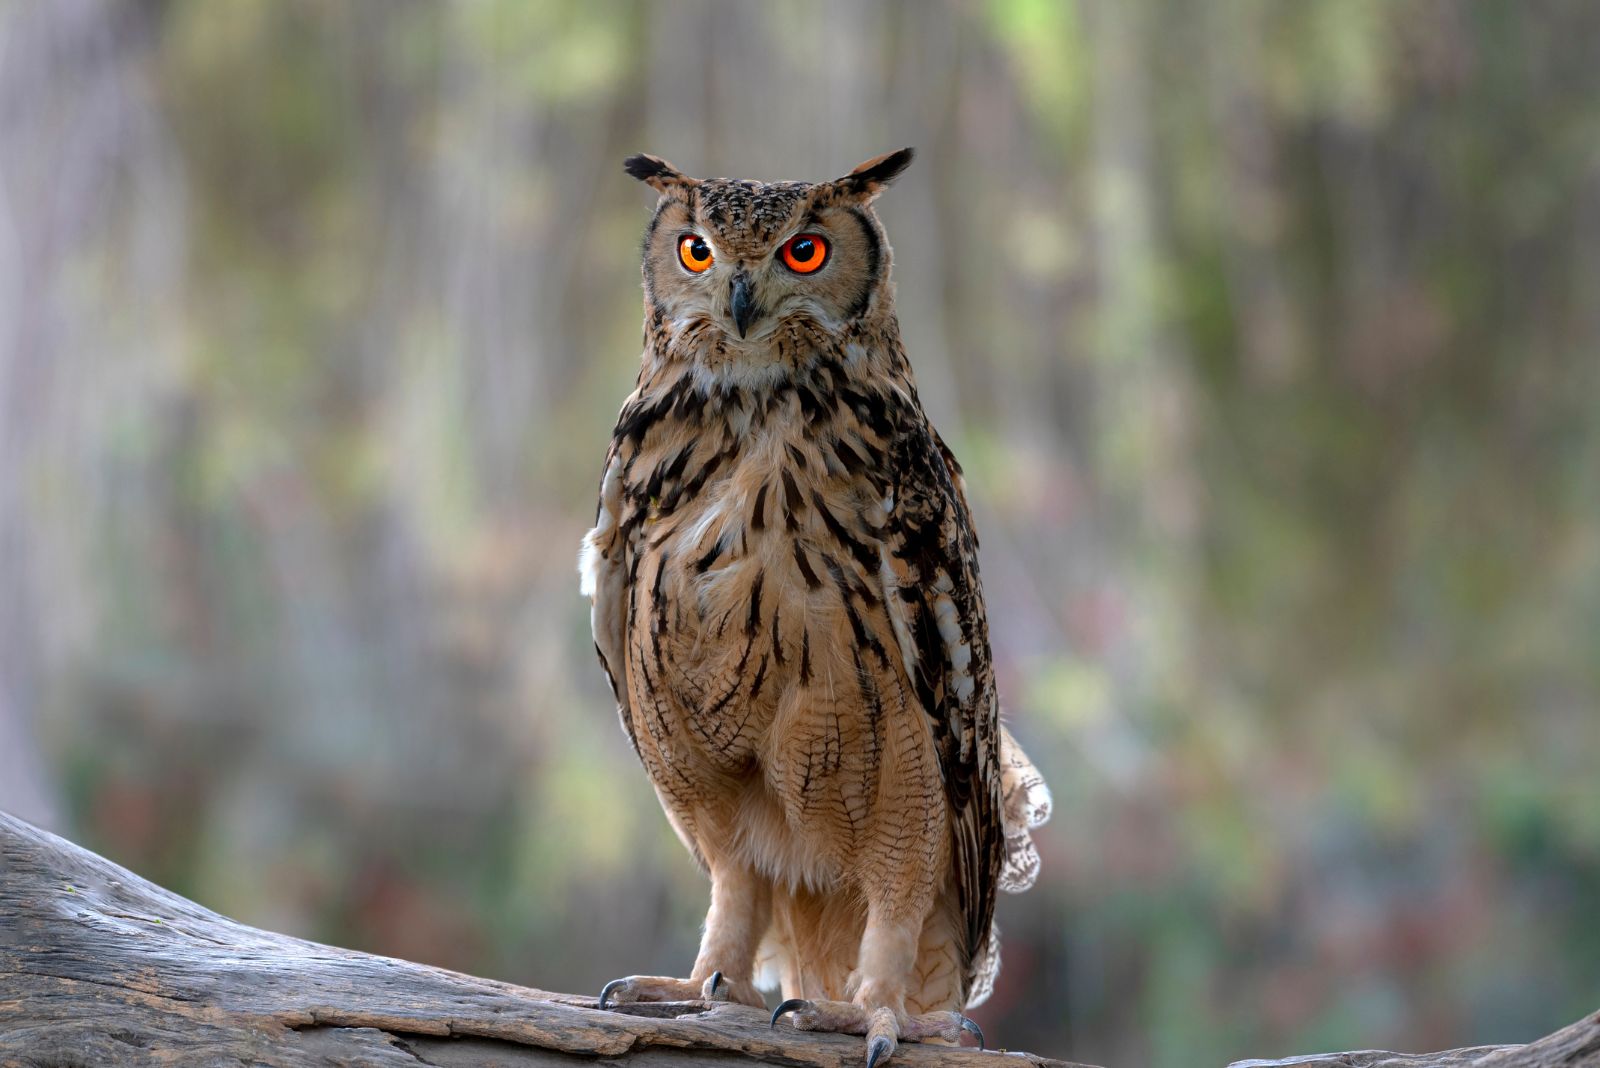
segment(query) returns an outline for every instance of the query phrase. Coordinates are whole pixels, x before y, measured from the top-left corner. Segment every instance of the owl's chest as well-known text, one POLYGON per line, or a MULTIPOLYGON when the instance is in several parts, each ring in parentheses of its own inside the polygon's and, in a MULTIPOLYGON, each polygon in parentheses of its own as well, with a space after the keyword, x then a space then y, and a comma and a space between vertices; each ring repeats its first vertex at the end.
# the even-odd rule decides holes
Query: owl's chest
MULTIPOLYGON (((837 678, 855 658, 864 633, 868 642, 894 641, 889 625, 868 610, 883 603, 875 562, 879 535, 870 522, 873 510, 883 511, 869 480, 831 471, 821 459, 791 438, 743 441, 737 455, 723 455, 714 477, 675 497, 670 486, 648 495, 630 549, 637 561, 630 587, 630 685, 635 691, 635 735, 657 782, 701 768, 720 774, 764 764, 775 723, 785 732, 802 729, 818 703, 804 698, 820 677, 837 678)), ((692 486, 698 480, 693 463, 685 463, 679 477, 692 486)), ((656 466, 676 463, 669 449, 656 466)))

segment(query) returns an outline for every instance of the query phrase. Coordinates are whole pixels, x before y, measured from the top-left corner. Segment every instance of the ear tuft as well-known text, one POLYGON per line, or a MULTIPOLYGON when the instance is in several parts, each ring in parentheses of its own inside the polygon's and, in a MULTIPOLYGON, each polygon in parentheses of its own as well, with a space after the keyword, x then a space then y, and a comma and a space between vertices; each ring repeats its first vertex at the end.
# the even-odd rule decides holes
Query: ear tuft
POLYGON ((875 196, 909 166, 914 156, 913 148, 908 147, 873 158, 860 164, 846 176, 837 180, 836 185, 843 187, 855 195, 869 199, 875 196))
POLYGON ((637 154, 624 160, 624 169, 631 176, 647 184, 664 194, 673 189, 695 184, 695 180, 687 178, 672 165, 663 159, 649 154, 637 154))

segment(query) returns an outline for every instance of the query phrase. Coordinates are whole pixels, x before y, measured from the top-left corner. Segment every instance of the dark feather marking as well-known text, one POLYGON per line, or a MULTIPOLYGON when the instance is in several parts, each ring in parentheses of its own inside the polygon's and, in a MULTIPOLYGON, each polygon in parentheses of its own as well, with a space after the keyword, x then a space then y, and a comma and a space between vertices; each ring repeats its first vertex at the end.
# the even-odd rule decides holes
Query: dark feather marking
POLYGON ((690 388, 681 392, 675 404, 674 415, 686 422, 696 422, 703 411, 706 403, 706 395, 697 389, 690 388))
POLYGON ((665 714, 665 702, 658 697, 661 691, 651 677, 648 664, 641 659, 639 664, 644 684, 643 692, 648 695, 652 695, 650 699, 651 706, 655 714, 653 720, 656 729, 651 733, 660 739, 672 736, 672 727, 665 714))
POLYGON ((705 485, 721 466, 730 457, 727 449, 714 455, 687 481, 681 484, 678 490, 669 495, 672 507, 676 507, 680 497, 691 499, 698 495, 705 485))
POLYGON ((866 424, 881 438, 888 439, 894 434, 895 426, 889 417, 886 401, 882 394, 874 392, 866 395, 864 412, 857 412, 866 424))
POLYGON ((812 503, 830 534, 848 549, 859 565, 869 573, 875 572, 879 565, 877 554, 873 549, 851 534, 827 507, 820 494, 814 491, 812 497, 812 503))
POLYGON ((858 474, 867 466, 866 461, 857 451, 840 437, 832 443, 833 450, 841 465, 852 474, 858 474))
POLYGON ((777 665, 781 667, 787 662, 784 654, 779 622, 780 608, 775 606, 771 619, 770 628, 770 641, 772 654, 777 665))
POLYGON ((693 563, 694 569, 697 573, 704 574, 721 555, 725 550, 726 535, 719 535, 715 540, 710 550, 693 563))
POLYGON ((817 361, 816 371, 828 380, 825 384, 827 390, 832 391, 837 389, 841 380, 845 377, 844 370, 837 355, 831 353, 817 361))
MULTIPOLYGON (((749 701, 753 704, 757 698, 762 688, 766 675, 769 659, 768 654, 763 654, 752 681, 749 697, 749 701)), ((746 717, 748 721, 749 712, 746 717)))
POLYGON ((888 667, 889 662, 885 648, 875 633, 869 630, 852 601, 852 597, 860 593, 853 587, 843 568, 833 557, 823 554, 824 563, 840 596, 857 648, 865 647, 873 652, 882 666, 888 667))
POLYGON ((764 506, 768 487, 768 483, 762 482, 755 499, 751 523, 752 529, 763 530, 765 526, 764 506))
POLYGON ((784 470, 781 475, 785 491, 786 507, 791 514, 798 513, 803 507, 803 498, 796 482, 791 472, 784 470))
POLYGON ((859 648, 852 653, 859 690, 868 710, 868 745, 863 770, 865 781, 869 788, 876 776, 881 761, 883 708, 881 691, 873 674, 863 665, 859 648))
POLYGON ((615 675, 605 655, 597 642, 593 642, 596 654, 600 661, 608 682, 615 698, 620 701, 621 697, 615 675))
POLYGON ((809 630, 803 628, 801 658, 799 669, 799 680, 802 685, 808 685, 812 677, 809 636, 809 630))
MULTIPOLYGON (((744 735, 746 729, 757 708, 756 701, 767 671, 768 654, 763 653, 755 675, 750 697, 745 703, 745 714, 731 731, 719 731, 719 739, 725 736, 724 746, 730 745, 744 735)), ((742 676, 742 671, 745 660, 741 659, 739 675, 742 676)), ((736 690, 738 685, 737 677, 731 689, 736 690)), ((747 645, 746 656, 750 650, 747 645)))
POLYGON ((737 692, 740 687, 749 658, 753 649, 753 637, 746 642, 737 665, 733 673, 733 680, 724 694, 709 707, 704 710, 699 718, 706 719, 711 719, 719 714, 737 692))
POLYGON ((808 588, 814 590, 820 587, 821 583, 820 579, 810 564, 806 550, 797 540, 793 546, 793 554, 798 568, 808 588))
MULTIPOLYGON (((919 657, 916 684, 920 703, 929 713, 935 736, 936 746, 944 756, 952 741, 948 721, 935 713, 946 685, 947 657, 931 657, 924 654, 919 657)), ((915 587, 903 587, 902 593, 909 591, 914 599, 910 603, 908 629, 912 632, 914 648, 924 651, 939 649, 941 644, 934 615, 921 590, 915 587)))
POLYGON ((630 409, 625 409, 614 432, 614 439, 632 442, 636 446, 641 444, 647 431, 663 418, 677 402, 679 395, 692 387, 688 377, 679 379, 651 404, 638 404, 630 409))
POLYGON ((804 804, 809 806, 810 785, 812 780, 814 760, 814 743, 808 746, 799 792, 804 804))
POLYGON ((662 594, 663 581, 670 555, 663 550, 660 557, 652 589, 652 606, 655 614, 651 628, 651 641, 652 655, 657 667, 658 672, 662 671, 661 634, 666 628, 666 604, 662 594))
MULTIPOLYGON (((634 533, 643 523, 647 515, 646 509, 638 506, 636 502, 633 507, 629 508, 619 526, 619 536, 625 544, 631 541, 634 533)), ((630 572, 629 578, 630 584, 635 576, 630 572)))
POLYGON ((753 638, 759 630, 764 576, 764 572, 757 574, 751 585, 750 600, 750 607, 745 630, 747 637, 753 638))
POLYGON ((850 213, 860 227, 866 245, 867 259, 866 282, 856 300, 846 312, 844 317, 847 321, 856 319, 865 313, 880 283, 879 269, 881 256, 881 242, 876 228, 860 208, 851 208, 850 213))
POLYGON ((666 466, 660 477, 663 482, 677 480, 681 477, 694 450, 695 444, 691 442, 680 449, 666 466))
POLYGON ((825 408, 812 389, 804 385, 798 385, 795 390, 800 406, 801 412, 808 425, 815 424, 824 413, 825 408))

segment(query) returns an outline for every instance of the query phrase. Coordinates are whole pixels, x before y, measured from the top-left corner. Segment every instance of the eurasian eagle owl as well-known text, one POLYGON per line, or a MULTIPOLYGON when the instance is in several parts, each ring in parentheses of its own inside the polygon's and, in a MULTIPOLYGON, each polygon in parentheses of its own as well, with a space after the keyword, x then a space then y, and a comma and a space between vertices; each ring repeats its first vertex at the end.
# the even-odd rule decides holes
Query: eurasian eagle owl
POLYGON ((675 830, 712 881, 702 947, 689 979, 638 976, 609 983, 600 1003, 706 998, 765 1005, 757 987, 780 986, 795 1026, 867 1035, 869 1067, 892 1054, 898 1040, 954 1040, 975 1026, 960 1012, 987 997, 998 967, 995 892, 1031 886, 1039 860, 1027 832, 1048 816, 1049 791, 1000 721, 974 534, 960 467, 923 412, 897 325, 888 240, 870 204, 912 157, 905 148, 822 184, 689 178, 655 156, 630 157, 625 170, 660 193, 643 246, 644 352, 636 387, 623 405, 605 461, 596 526, 585 538, 580 564, 597 649, 615 692, 623 725, 675 830))

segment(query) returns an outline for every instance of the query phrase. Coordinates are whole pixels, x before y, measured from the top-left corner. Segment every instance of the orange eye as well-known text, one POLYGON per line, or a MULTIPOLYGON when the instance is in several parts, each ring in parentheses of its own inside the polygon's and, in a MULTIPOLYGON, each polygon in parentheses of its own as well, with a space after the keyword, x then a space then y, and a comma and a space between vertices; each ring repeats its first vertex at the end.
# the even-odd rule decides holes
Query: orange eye
POLYGON ((690 234, 680 238, 678 249, 681 262, 690 272, 701 273, 713 265, 713 255, 710 247, 700 235, 690 234))
POLYGON ((807 233, 797 235, 784 244, 781 250, 782 260, 788 268, 799 274, 810 274, 819 269, 826 261, 829 251, 829 247, 825 239, 816 234, 807 233))

